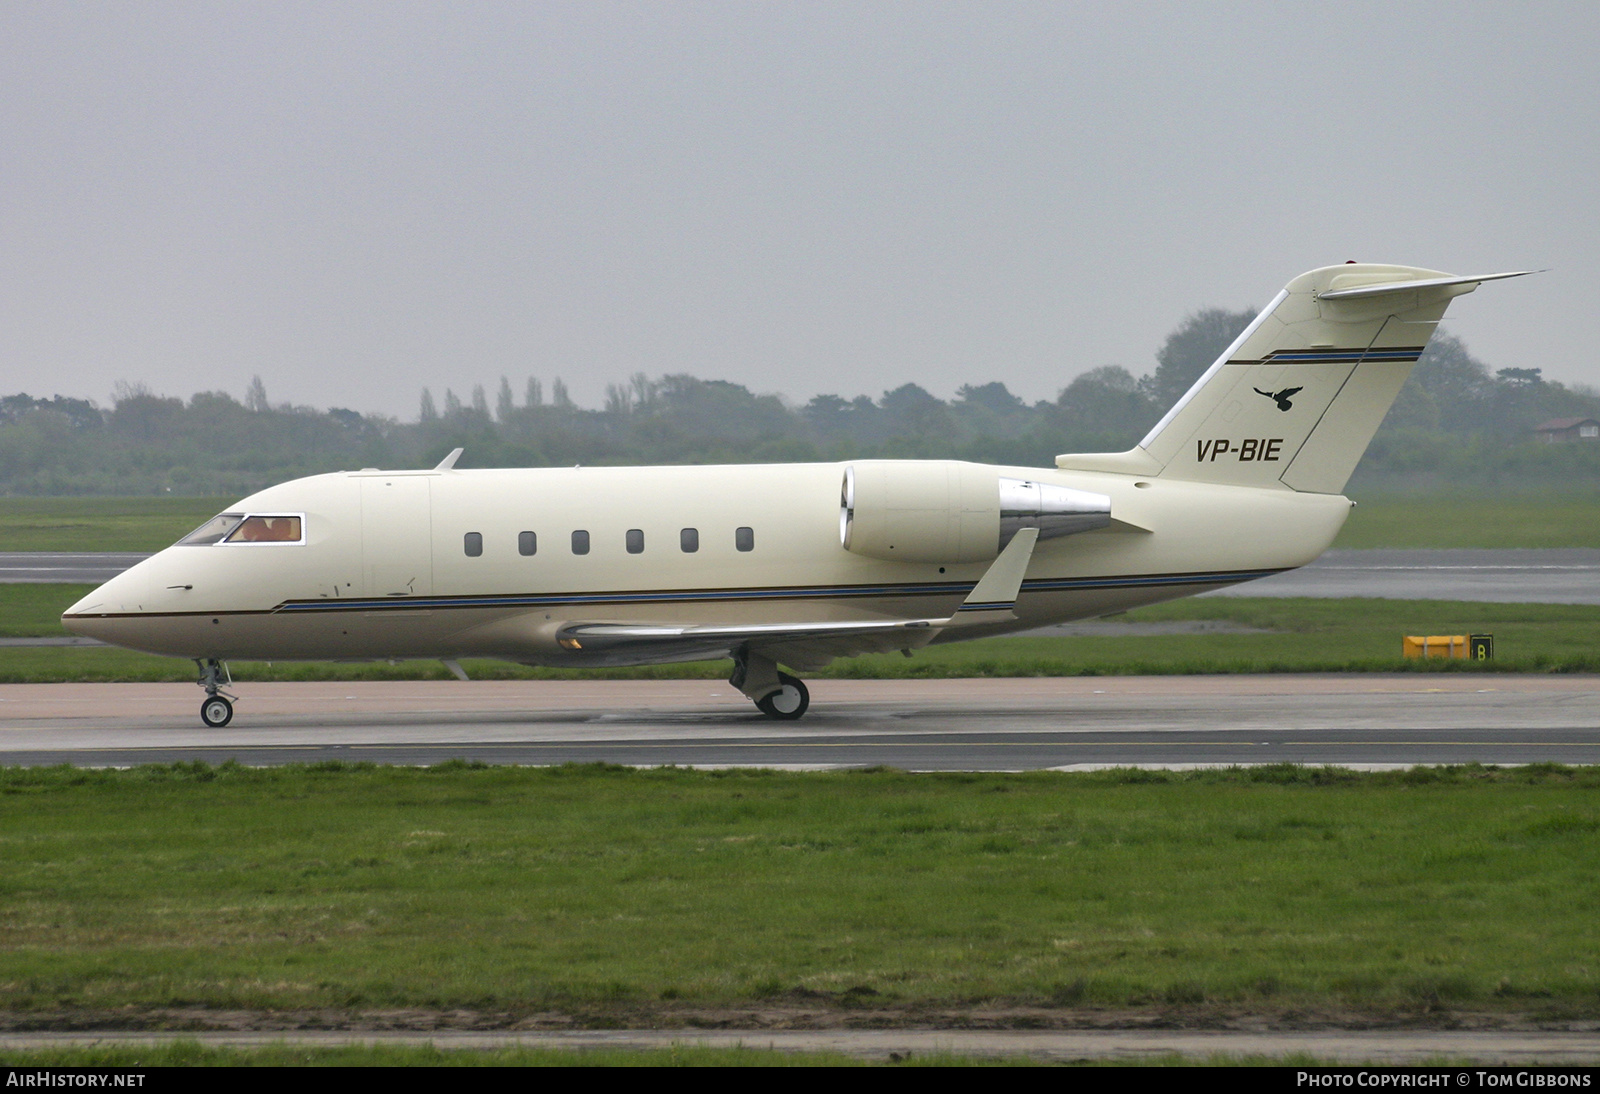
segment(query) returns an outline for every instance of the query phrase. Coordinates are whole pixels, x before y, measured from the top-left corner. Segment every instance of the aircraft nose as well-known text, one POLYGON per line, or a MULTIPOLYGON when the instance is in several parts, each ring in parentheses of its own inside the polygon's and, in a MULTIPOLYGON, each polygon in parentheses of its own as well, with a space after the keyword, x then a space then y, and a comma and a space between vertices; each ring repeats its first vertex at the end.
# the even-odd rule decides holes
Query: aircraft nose
POLYGON ((105 602, 105 598, 102 594, 103 585, 66 608, 61 617, 64 626, 72 627, 75 617, 88 613, 98 608, 105 602))
POLYGON ((136 567, 103 584, 66 609, 61 618, 62 626, 77 634, 109 641, 116 641, 110 635, 115 626, 115 617, 138 613, 144 610, 145 591, 149 583, 136 567))
POLYGON ((111 620, 101 617, 74 614, 70 610, 61 617, 62 626, 69 631, 80 636, 109 642, 113 640, 111 633, 114 628, 111 620))

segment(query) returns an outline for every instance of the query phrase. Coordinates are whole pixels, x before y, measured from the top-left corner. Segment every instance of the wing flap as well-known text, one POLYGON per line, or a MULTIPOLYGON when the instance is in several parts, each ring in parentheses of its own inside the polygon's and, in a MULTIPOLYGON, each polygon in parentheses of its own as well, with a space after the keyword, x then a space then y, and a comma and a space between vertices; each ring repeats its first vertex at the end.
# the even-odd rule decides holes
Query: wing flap
POLYGON ((717 626, 586 623, 567 624, 558 631, 557 642, 564 648, 609 665, 707 659, 731 656, 738 647, 792 650, 798 655, 785 663, 814 663, 857 653, 923 647, 941 628, 939 619, 843 622, 754 624, 717 626))

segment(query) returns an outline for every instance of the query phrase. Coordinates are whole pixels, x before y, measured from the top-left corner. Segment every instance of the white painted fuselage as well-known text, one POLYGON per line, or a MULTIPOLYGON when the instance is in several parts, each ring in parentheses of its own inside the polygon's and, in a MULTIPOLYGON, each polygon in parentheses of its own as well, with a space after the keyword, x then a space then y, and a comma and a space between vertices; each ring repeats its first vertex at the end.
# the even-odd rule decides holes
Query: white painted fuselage
MULTIPOLYGON (((232 512, 304 515, 303 541, 288 543, 219 543, 170 547, 104 585, 69 610, 64 621, 76 632, 149 652, 204 659, 347 659, 496 657, 530 664, 575 665, 681 659, 563 648, 557 634, 570 623, 726 625, 912 619, 951 615, 989 564, 888 561, 863 557, 840 545, 840 464, 336 473, 287 482, 242 500, 232 512), (574 553, 574 533, 587 533, 588 553, 574 553), (481 537, 481 555, 466 553, 472 534, 481 537)), ((1038 543, 1013 610, 1015 619, 933 636, 934 641, 981 636, 1096 616, 1303 566, 1326 549, 1350 510, 1343 496, 1055 470, 997 467, 997 473, 1109 496, 1112 526, 1038 543)))

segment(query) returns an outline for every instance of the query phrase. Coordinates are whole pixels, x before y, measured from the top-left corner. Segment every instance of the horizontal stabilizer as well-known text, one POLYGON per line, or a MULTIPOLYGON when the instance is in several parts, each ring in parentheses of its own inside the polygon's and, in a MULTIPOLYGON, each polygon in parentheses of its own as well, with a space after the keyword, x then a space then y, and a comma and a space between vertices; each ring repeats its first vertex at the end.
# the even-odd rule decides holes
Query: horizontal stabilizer
POLYGON ((1315 295, 1318 300, 1358 299, 1418 290, 1463 285, 1476 286, 1484 282, 1523 276, 1542 271, 1516 271, 1481 275, 1457 276, 1417 280, 1392 281, 1323 291, 1315 295))

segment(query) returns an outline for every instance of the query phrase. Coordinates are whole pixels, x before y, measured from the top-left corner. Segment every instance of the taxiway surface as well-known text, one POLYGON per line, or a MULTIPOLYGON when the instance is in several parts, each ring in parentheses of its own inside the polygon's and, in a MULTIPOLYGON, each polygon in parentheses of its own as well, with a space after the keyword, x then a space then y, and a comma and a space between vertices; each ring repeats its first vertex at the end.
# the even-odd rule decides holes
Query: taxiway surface
POLYGON ((714 681, 547 681, 279 683, 242 685, 235 721, 224 729, 207 729, 198 722, 198 689, 172 684, 64 684, 7 686, 0 694, 0 764, 113 766, 196 760, 264 765, 335 760, 427 765, 453 759, 505 764, 615 763, 622 764, 814 768, 885 765, 914 770, 1088 769, 1106 766, 1178 767, 1286 762, 1371 767, 1456 763, 1600 762, 1600 676, 1473 675, 1303 675, 855 681, 815 681, 811 712, 797 723, 768 720, 726 684, 714 681))
POLYGON ((126 552, 0 552, 0 583, 103 583, 148 557, 148 553, 126 552))
POLYGON ((1510 603, 1600 604, 1600 548, 1479 550, 1457 549, 1407 550, 1331 550, 1306 567, 1201 595, 1214 596, 1367 597, 1386 599, 1435 600, 1510 603))

